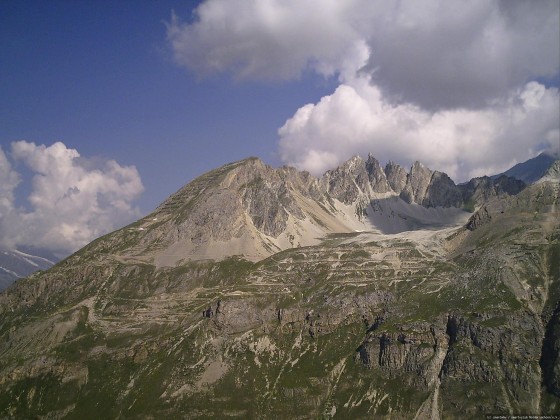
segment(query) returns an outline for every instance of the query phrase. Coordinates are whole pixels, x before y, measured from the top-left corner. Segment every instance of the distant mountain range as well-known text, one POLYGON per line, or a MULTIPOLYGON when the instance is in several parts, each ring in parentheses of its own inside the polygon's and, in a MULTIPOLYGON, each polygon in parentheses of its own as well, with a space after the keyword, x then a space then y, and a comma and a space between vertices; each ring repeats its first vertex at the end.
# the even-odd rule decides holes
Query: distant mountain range
MULTIPOLYGON (((524 184, 513 181, 511 177, 530 185, 543 177, 557 158, 552 154, 542 153, 536 157, 516 165, 503 173, 487 177, 474 178, 466 184, 456 185, 444 173, 427 169, 419 161, 413 165, 409 173, 401 166, 390 161, 383 170, 376 159, 371 156, 365 161, 358 157, 353 158, 337 169, 326 173, 319 182, 320 188, 347 204, 359 198, 365 203, 363 210, 367 212, 369 208, 370 221, 385 233, 408 230, 414 226, 428 225, 434 223, 445 224, 457 214, 452 209, 435 212, 431 210, 419 210, 405 204, 419 204, 427 209, 433 207, 474 209, 474 205, 488 199, 490 196, 505 192, 514 194, 523 188, 524 184), (340 181, 350 173, 354 178, 346 182, 340 181), (388 200, 383 199, 382 195, 394 197, 388 200), (398 218, 393 217, 397 209, 398 218)), ((0 250, 0 291, 12 284, 16 279, 25 277, 36 271, 48 269, 58 261, 57 257, 48 251, 29 247, 18 250, 0 250)), ((350 224, 358 230, 368 229, 368 221, 349 215, 350 224)), ((291 238, 290 245, 298 237, 298 243, 303 244, 308 242, 288 231, 285 235, 291 238)), ((294 171, 282 168, 276 171, 289 177, 294 171)), ((283 249, 275 244, 268 244, 272 250, 283 249)), ((267 221, 266 231, 271 229, 270 225, 278 221, 267 221)), ((258 255, 269 254, 266 252, 252 250, 258 255)), ((278 203, 277 197, 267 204, 278 203)), ((235 252, 239 249, 232 245, 231 252, 235 252)), ((280 191, 286 191, 285 186, 281 186, 280 191)), ((220 251, 214 250, 208 254, 213 254, 220 251)), ((256 208, 260 204, 252 204, 256 208)))
POLYGON ((440 228, 451 226, 469 217, 465 210, 472 210, 488 198, 502 194, 516 194, 526 186, 523 182, 504 176, 494 180, 487 177, 473 179, 467 185, 457 185, 444 173, 432 170, 416 161, 409 171, 391 161, 384 169, 372 155, 366 160, 356 156, 317 179, 289 167, 271 168, 257 158, 250 158, 226 165, 201 176, 174 194, 151 214, 113 236, 114 247, 125 247, 131 258, 153 258, 157 267, 173 266, 182 260, 223 259, 237 254, 251 261, 257 261, 286 249, 319 244, 329 234, 362 231, 376 231, 387 234, 408 231, 423 227, 440 228))
POLYGON ((39 270, 45 270, 51 267, 58 261, 57 257, 48 251, 30 248, 22 248, 22 250, 0 250, 0 291, 6 288, 19 278, 25 277, 39 270))
POLYGON ((543 152, 537 156, 524 162, 517 164, 503 173, 491 176, 492 180, 504 175, 521 180, 527 184, 531 184, 537 181, 545 175, 547 171, 555 161, 559 159, 559 156, 549 153, 543 152))

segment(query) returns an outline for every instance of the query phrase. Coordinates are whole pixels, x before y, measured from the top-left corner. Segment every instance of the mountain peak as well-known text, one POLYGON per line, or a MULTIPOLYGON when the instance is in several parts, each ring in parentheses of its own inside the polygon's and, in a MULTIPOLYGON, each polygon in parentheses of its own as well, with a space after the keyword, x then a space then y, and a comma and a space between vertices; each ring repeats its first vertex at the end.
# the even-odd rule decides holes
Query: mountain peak
POLYGON ((389 186, 398 194, 400 194, 406 185, 408 174, 404 167, 403 167, 391 161, 388 162, 384 170, 388 181, 389 186))
POLYGON ((358 155, 354 155, 340 166, 340 168, 346 168, 350 169, 350 170, 361 166, 365 163, 363 158, 362 157, 358 155))
POLYGON ((558 158, 553 153, 547 152, 543 152, 533 158, 515 165, 506 171, 502 173, 490 176, 492 179, 496 179, 502 175, 504 175, 518 179, 528 184, 534 183, 544 176, 549 168, 551 167, 558 158))
POLYGON ((366 168, 368 175, 372 191, 378 193, 384 193, 389 192, 392 190, 387 179, 387 177, 379 162, 373 155, 369 154, 368 159, 366 163, 366 168))
POLYGON ((400 195, 403 200, 409 203, 422 203, 431 180, 433 172, 419 161, 415 161, 411 168, 410 172, 407 177, 407 183, 400 195))
POLYGON ((200 176, 171 196, 150 215, 108 237, 112 248, 124 249, 121 258, 141 260, 152 263, 157 267, 172 266, 191 260, 218 260, 239 254, 248 260, 257 261, 287 248, 316 245, 331 233, 346 233, 358 230, 379 230, 383 232, 398 232, 435 223, 439 226, 449 219, 432 217, 428 208, 448 208, 451 221, 475 192, 484 189, 492 192, 477 195, 480 197, 499 194, 492 181, 476 187, 468 186, 459 187, 443 172, 433 171, 417 161, 413 164, 409 173, 399 165, 389 161, 384 170, 373 155, 369 154, 366 162, 359 156, 354 156, 335 169, 328 171, 319 179, 292 167, 272 168, 255 156, 224 165, 200 176), (418 205, 426 209, 419 213, 418 205))

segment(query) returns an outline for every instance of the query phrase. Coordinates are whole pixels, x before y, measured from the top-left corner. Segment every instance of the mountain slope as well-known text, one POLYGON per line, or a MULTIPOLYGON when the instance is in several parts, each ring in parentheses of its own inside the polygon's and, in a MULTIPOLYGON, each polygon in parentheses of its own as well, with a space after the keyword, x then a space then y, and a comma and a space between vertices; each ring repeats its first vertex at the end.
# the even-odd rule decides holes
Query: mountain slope
POLYGON ((87 417, 94 411, 98 417, 164 417, 393 418, 479 418, 486 414, 551 414, 559 412, 559 360, 560 244, 559 183, 545 180, 511 195, 486 177, 468 187, 452 185, 444 176, 421 167, 404 175, 393 163, 382 170, 376 161, 355 158, 318 180, 289 168, 273 169, 253 159, 228 165, 206 174, 179 191, 149 216, 132 225, 97 240, 48 271, 30 276, 0 295, 0 417, 87 417), (254 247, 284 246, 278 238, 287 237, 286 248, 254 261, 230 254, 211 261, 205 252, 216 244, 245 236, 254 235, 254 247), (461 207, 469 199, 477 210, 472 214, 442 205, 456 200, 460 192, 461 207), (161 260, 176 243, 180 258, 164 265, 161 260), (322 235, 303 246, 308 226, 322 235), (381 227, 396 219, 394 233, 384 233, 381 227), (462 216, 444 223, 440 219, 457 212, 462 216), (407 201, 400 197, 405 188, 407 201))
POLYGON ((544 182, 548 181, 555 182, 560 182, 560 159, 558 160, 557 160, 551 165, 550 166, 545 173, 537 182, 544 182))
MULTIPOLYGON (((402 170, 407 177, 401 192, 392 189, 385 173, 372 156, 366 161, 355 157, 317 180, 306 173, 287 167, 273 169, 254 157, 227 165, 197 178, 168 199, 150 215, 112 235, 109 246, 125 259, 137 259, 154 264, 158 267, 175 266, 183 262, 205 259, 223 259, 237 254, 251 261, 258 261, 285 249, 319 244, 328 234, 370 230, 392 233, 429 226, 440 227, 462 224, 469 215, 460 208, 465 203, 478 203, 477 198, 462 186, 456 186, 445 174, 425 168, 419 173, 420 164, 416 163, 409 174, 402 170)), ((497 191, 495 185, 500 184, 490 180, 484 186, 487 193, 484 197, 513 191, 497 191)))
POLYGON ((517 164, 503 173, 491 177, 494 179, 503 175, 521 180, 527 184, 530 184, 535 182, 544 176, 547 171, 556 160, 558 160, 558 156, 546 153, 542 153, 537 156, 524 162, 517 164))

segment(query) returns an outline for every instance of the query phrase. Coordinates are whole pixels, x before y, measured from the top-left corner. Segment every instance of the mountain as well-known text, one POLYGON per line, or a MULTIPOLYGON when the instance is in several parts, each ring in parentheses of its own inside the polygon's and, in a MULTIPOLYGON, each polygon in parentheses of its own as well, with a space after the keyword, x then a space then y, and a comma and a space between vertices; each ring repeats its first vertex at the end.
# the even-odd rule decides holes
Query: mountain
POLYGON ((26 253, 21 250, 0 250, 0 291, 6 288, 19 278, 25 277, 39 270, 45 270, 53 266, 57 260, 57 258, 40 250, 25 249, 26 253))
MULTIPOLYGON (((151 261, 158 267, 173 266, 182 261, 206 259, 220 259, 238 254, 251 261, 258 261, 285 249, 319 244, 327 235, 334 233, 349 233, 358 230, 374 230, 386 233, 395 233, 423 226, 449 226, 467 218, 467 213, 461 209, 462 203, 477 201, 463 187, 457 186, 444 174, 432 171, 416 163, 406 177, 403 190, 399 194, 391 188, 385 172, 371 155, 366 161, 356 156, 319 179, 287 167, 272 169, 256 158, 233 163, 208 173, 192 182, 172 196, 150 215, 113 236, 114 248, 125 249, 127 258, 151 261)), ((522 187, 514 181, 515 188, 495 190, 501 181, 490 181, 485 186, 488 196, 506 192, 517 192, 522 187)))
POLYGON ((560 182, 560 160, 556 160, 547 170, 541 178, 537 181, 535 182, 544 182, 549 181, 556 182, 560 182))
POLYGON ((268 418, 480 418, 485 415, 552 415, 560 411, 560 183, 549 174, 529 187, 512 178, 478 178, 457 186, 445 174, 415 163, 409 171, 391 162, 384 169, 372 155, 366 161, 356 156, 318 179, 288 167, 274 169, 253 158, 226 165, 197 178, 169 198, 151 214, 126 227, 98 239, 48 270, 19 281, 0 294, 0 418, 68 417, 137 418, 211 417, 268 418))
POLYGON ((558 156, 548 153, 543 152, 537 156, 524 162, 517 164, 508 170, 501 174, 492 176, 493 179, 497 178, 503 175, 521 180, 527 184, 530 184, 535 182, 544 176, 548 169, 558 160, 558 156))

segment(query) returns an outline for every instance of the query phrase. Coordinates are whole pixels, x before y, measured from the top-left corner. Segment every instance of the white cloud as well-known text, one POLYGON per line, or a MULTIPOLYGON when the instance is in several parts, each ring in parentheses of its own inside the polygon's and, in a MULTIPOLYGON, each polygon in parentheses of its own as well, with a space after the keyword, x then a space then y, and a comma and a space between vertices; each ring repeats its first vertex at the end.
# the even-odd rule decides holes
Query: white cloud
POLYGON ((11 180, 11 187, 0 189, 0 202, 5 212, 0 214, 0 244, 6 247, 11 247, 24 245, 41 247, 55 252, 66 253, 74 251, 101 235, 121 226, 137 217, 140 211, 131 204, 142 193, 143 187, 137 169, 132 166, 121 166, 113 160, 106 161, 101 167, 90 167, 84 163, 77 150, 68 148, 63 143, 58 142, 48 147, 24 141, 11 143, 11 155, 14 161, 24 164, 34 175, 32 181, 32 190, 28 197, 29 209, 17 208, 14 203, 14 192, 19 176, 12 169, 4 153, 0 149, 0 181, 7 178, 11 180))
POLYGON ((291 119, 279 130, 280 138, 279 146, 281 158, 290 165, 306 169, 317 175, 335 166, 355 154, 367 155, 369 151, 382 161, 395 160, 407 165, 418 159, 432 168, 446 171, 452 178, 461 181, 477 175, 496 173, 538 152, 537 148, 557 149, 560 141, 558 116, 560 111, 558 90, 532 82, 485 107, 476 110, 460 109, 428 111, 411 104, 393 105, 385 99, 379 89, 358 78, 351 85, 343 84, 331 95, 323 98, 315 105, 309 104, 299 109, 291 119))
POLYGON ((514 0, 500 1, 477 0, 465 2, 431 0, 398 2, 392 11, 384 14, 385 20, 377 20, 368 41, 372 52, 366 66, 375 84, 381 87, 386 95, 432 109, 455 107, 483 107, 487 101, 506 94, 513 88, 520 86, 536 77, 555 75, 559 69, 560 51, 558 47, 560 14, 558 1, 523 2, 514 0))
POLYGON ((232 69, 238 78, 283 79, 298 77, 302 70, 310 67, 327 74, 338 71, 339 64, 346 59, 347 49, 362 40, 353 22, 360 20, 360 0, 208 0, 200 5, 195 12, 196 20, 192 23, 184 23, 174 14, 168 26, 167 33, 176 61, 202 75, 232 69))
POLYGON ((182 22, 175 14, 168 26, 167 34, 176 62, 202 75, 231 70, 238 78, 278 79, 297 78, 305 69, 312 69, 321 74, 353 73, 359 70, 372 78, 373 83, 394 101, 411 102, 430 109, 450 107, 480 106, 490 99, 507 94, 510 90, 538 77, 553 76, 559 71, 560 51, 558 47, 560 10, 558 0, 531 2, 512 0, 475 0, 464 2, 437 0, 410 1, 382 0, 207 0, 196 9, 193 22, 182 22), (366 63, 360 58, 366 50, 366 63))
POLYGON ((336 91, 316 103, 303 106, 280 128, 279 151, 283 161, 318 174, 355 154, 371 152, 383 161, 392 160, 408 163, 419 160, 460 180, 483 173, 496 172, 528 157, 546 147, 558 147, 559 92, 536 82, 540 78, 557 77, 560 66, 559 29, 560 5, 557 0, 533 2, 510 0, 451 2, 444 0, 405 1, 393 0, 207 0, 198 7, 191 22, 181 22, 175 15, 168 26, 168 38, 177 63, 203 76, 217 72, 231 71, 236 78, 279 79, 298 78, 302 71, 312 70, 323 76, 336 75, 340 83, 336 91))
POLYGON ((14 205, 14 190, 20 181, 20 177, 13 169, 7 157, 0 147, 0 221, 13 211, 14 205))

